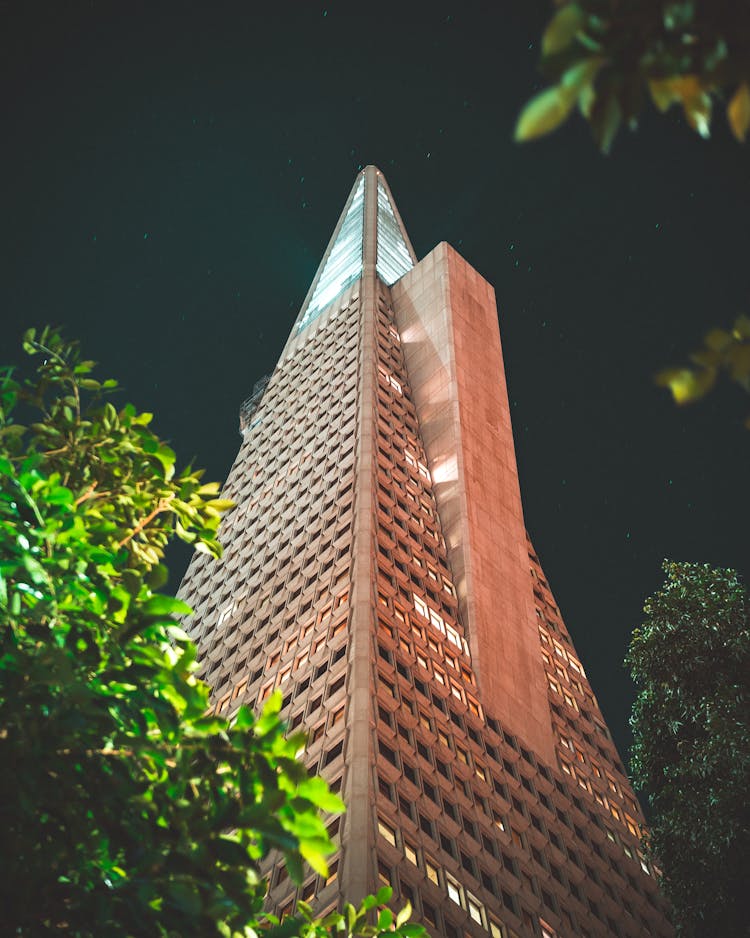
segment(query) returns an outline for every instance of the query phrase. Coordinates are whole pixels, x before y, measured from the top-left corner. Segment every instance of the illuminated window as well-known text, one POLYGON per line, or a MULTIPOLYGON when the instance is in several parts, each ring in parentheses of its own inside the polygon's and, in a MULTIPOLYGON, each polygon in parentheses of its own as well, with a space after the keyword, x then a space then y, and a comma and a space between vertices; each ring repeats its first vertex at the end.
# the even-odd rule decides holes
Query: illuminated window
POLYGON ((458 632, 450 626, 446 626, 446 633, 448 640, 461 649, 462 645, 461 638, 458 632))
POLYGON ((234 700, 241 695, 244 691, 247 685, 247 678, 237 684, 234 690, 232 696, 234 700))
POLYGON ((378 830, 387 842, 394 846, 396 843, 396 833, 394 829, 384 821, 378 817, 378 830))
POLYGON ((507 934, 503 925, 491 916, 489 916, 489 931, 492 938, 507 938, 507 934))
POLYGON ((467 894, 467 909, 471 918, 480 925, 484 925, 484 907, 475 897, 468 893, 467 894))
POLYGON ((429 616, 430 620, 433 625, 437 629, 444 635, 446 630, 445 624, 441 616, 433 609, 429 609, 429 616))
POLYGON ((413 595, 413 600, 416 611, 422 616, 426 619, 429 618, 429 611, 427 605, 421 598, 414 594, 413 595))
POLYGON ((458 905, 462 905, 461 888, 459 883, 449 875, 446 874, 446 886, 449 899, 458 905))

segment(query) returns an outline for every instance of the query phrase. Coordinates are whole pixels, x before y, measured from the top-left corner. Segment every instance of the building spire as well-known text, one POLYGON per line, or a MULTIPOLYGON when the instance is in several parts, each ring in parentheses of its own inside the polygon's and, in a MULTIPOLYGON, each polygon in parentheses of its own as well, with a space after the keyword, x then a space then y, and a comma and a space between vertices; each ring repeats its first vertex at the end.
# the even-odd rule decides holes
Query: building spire
POLYGON ((375 166, 367 166, 358 174, 299 314, 295 330, 300 333, 345 289, 361 277, 365 262, 374 259, 376 274, 388 287, 414 266, 417 260, 384 176, 375 166), (366 221, 366 207, 372 203, 375 222, 374 230, 366 221))

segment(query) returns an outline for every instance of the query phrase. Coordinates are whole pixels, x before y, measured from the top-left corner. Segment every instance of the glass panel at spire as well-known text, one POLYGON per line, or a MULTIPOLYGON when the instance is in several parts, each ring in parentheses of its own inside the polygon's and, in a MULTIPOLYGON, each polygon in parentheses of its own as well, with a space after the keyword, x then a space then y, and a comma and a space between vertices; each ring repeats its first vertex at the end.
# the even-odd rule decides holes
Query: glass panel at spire
POLYGON ((363 236, 365 180, 363 175, 358 184, 338 235, 331 249, 305 313, 297 328, 301 331, 339 294, 351 283, 361 276, 363 259, 363 236))
POLYGON ((386 190, 379 178, 377 189, 378 206, 377 219, 377 254, 376 271, 379 277, 389 286, 397 280, 413 267, 413 262, 409 251, 405 243, 386 190))

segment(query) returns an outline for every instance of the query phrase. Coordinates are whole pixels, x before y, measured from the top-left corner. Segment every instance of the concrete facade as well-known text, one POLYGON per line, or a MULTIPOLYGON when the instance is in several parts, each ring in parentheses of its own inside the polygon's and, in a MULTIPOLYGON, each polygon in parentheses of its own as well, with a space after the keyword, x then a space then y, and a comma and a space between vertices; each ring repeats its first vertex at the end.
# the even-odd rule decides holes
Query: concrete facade
POLYGON ((394 907, 408 899, 434 938, 672 935, 641 841, 643 819, 584 671, 525 531, 493 289, 445 243, 417 262, 384 178, 369 166, 356 183, 274 374, 242 409, 243 442, 223 492, 238 503, 222 525, 223 560, 194 557, 180 593, 196 609, 190 623, 216 710, 229 716, 242 703, 259 706, 275 686, 283 689, 286 720, 309 733, 307 763, 345 797, 348 813, 329 822, 337 850, 327 882, 311 873, 297 889, 279 861, 270 863, 270 906, 285 914, 302 897, 324 912, 344 898, 355 902, 384 883, 394 886, 394 907), (319 310, 310 299, 336 287, 334 257, 347 274, 336 298, 319 310), (383 282, 382 270, 396 271, 394 282, 383 282))

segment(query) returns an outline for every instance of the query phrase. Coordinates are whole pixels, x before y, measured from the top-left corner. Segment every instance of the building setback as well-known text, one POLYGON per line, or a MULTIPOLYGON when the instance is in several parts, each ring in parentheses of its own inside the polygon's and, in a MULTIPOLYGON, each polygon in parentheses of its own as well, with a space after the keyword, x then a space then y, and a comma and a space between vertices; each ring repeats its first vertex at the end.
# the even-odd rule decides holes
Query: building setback
POLYGON ((418 263, 382 173, 370 166, 359 174, 278 364, 241 408, 242 444, 223 493, 237 502, 222 524, 223 560, 195 555, 180 591, 196 611, 189 623, 216 711, 230 717, 242 703, 258 709, 274 688, 282 688, 287 723, 308 733, 307 764, 341 793, 349 810, 329 823, 337 849, 326 881, 311 873, 297 890, 280 861, 270 867, 269 908, 285 913, 302 897, 322 912, 390 883, 396 907, 408 899, 433 938, 673 935, 641 844, 643 818, 591 688, 525 530, 493 288, 444 242, 418 263))

